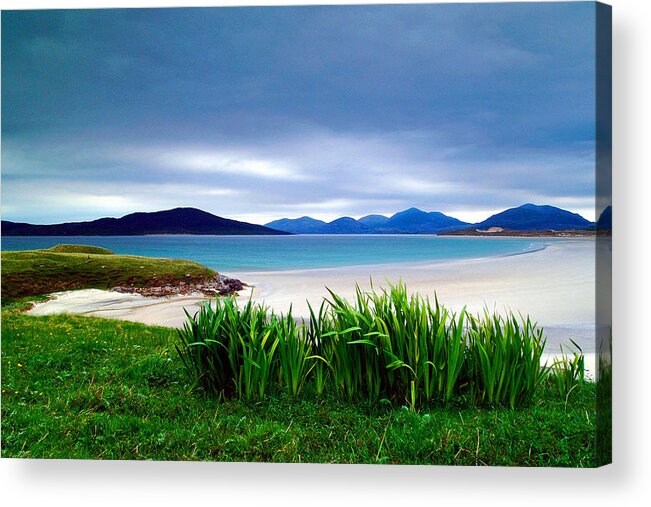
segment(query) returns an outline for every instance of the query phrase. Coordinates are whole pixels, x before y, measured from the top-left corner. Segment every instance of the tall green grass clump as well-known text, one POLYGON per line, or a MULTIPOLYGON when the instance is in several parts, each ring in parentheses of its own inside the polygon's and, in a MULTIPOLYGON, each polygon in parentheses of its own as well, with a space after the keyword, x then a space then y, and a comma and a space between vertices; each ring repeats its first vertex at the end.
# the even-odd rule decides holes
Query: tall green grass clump
POLYGON ((559 395, 567 399, 574 388, 585 382, 585 359, 581 349, 577 343, 570 339, 576 350, 570 350, 571 354, 565 352, 561 345, 561 356, 555 359, 547 369, 550 383, 555 387, 559 395))
POLYGON ((265 307, 248 302, 240 308, 234 298, 216 299, 214 309, 206 303, 193 317, 186 312, 188 319, 179 333, 181 344, 176 347, 187 372, 195 384, 200 385, 207 392, 226 399, 260 400, 265 398, 276 384, 286 387, 294 396, 299 394, 310 370, 308 359, 311 353, 310 344, 300 339, 296 324, 290 313, 286 316, 278 316, 265 307))
POLYGON ((462 334, 465 311, 457 317, 451 314, 437 302, 433 304, 419 296, 408 296, 405 287, 401 284, 388 290, 364 292, 357 286, 353 304, 331 292, 325 307, 320 308, 318 324, 311 326, 308 338, 314 345, 316 353, 329 368, 333 385, 346 399, 364 398, 375 400, 381 398, 407 403, 414 407, 420 397, 426 400, 449 400, 455 393, 464 357, 462 334))
POLYGON ((545 344, 542 330, 527 317, 518 318, 511 314, 505 317, 498 314, 490 314, 486 309, 482 317, 469 319, 469 328, 467 332, 467 370, 469 395, 479 404, 506 404, 511 407, 531 401, 538 386, 545 377, 547 372, 545 368, 541 368, 540 363, 545 344))
POLYGON ((319 326, 312 326, 310 338, 319 357, 330 367, 333 383, 346 398, 364 397, 372 400, 380 398, 405 402, 415 408, 419 401, 447 403, 454 398, 464 397, 474 404, 505 404, 512 407, 530 401, 545 372, 539 366, 545 342, 541 330, 527 318, 505 317, 488 313, 475 317, 463 310, 455 315, 442 306, 436 298, 433 302, 418 295, 409 296, 403 283, 387 290, 364 292, 357 286, 355 299, 352 303, 331 292, 326 311, 320 311, 319 326))
POLYGON ((298 324, 291 314, 279 315, 249 301, 240 308, 234 299, 217 299, 214 309, 207 304, 188 321, 180 332, 181 344, 177 349, 191 378, 208 392, 224 398, 251 400, 264 398, 274 389, 283 389, 298 397, 308 383, 317 395, 334 394, 347 400, 388 401, 416 409, 419 405, 450 402, 487 406, 505 405, 512 408, 531 402, 541 382, 549 376, 561 392, 566 393, 582 380, 582 354, 548 368, 540 364, 545 344, 543 330, 527 317, 485 313, 471 316, 465 309, 458 313, 449 312, 436 298, 432 301, 417 294, 409 295, 405 286, 400 283, 387 289, 363 291, 357 286, 354 299, 349 301, 331 291, 318 309, 310 307, 310 320, 298 324))

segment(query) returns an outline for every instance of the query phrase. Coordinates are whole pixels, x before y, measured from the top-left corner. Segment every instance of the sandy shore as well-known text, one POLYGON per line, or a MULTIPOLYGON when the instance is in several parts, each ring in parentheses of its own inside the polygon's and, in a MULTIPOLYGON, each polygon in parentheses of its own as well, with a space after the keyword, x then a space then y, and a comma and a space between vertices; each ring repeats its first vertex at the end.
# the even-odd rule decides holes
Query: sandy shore
MULTIPOLYGON (((553 354, 558 352, 561 343, 569 344, 569 339, 576 341, 588 355, 587 361, 593 364, 595 328, 595 242, 591 239, 550 241, 545 249, 525 254, 464 261, 422 264, 401 264, 272 272, 225 273, 252 285, 253 289, 240 294, 242 300, 252 297, 254 301, 262 302, 279 312, 286 312, 292 304, 294 316, 305 317, 309 315, 307 301, 317 307, 327 294, 326 287, 347 297, 353 296, 355 282, 363 288, 369 288, 371 278, 376 289, 402 279, 409 291, 433 297, 436 292, 440 302, 457 311, 465 306, 472 312, 481 311, 485 306, 498 311, 512 310, 527 314, 544 327, 548 340, 546 350, 553 354)), ((29 313, 36 315, 72 313, 128 320, 155 325, 180 327, 185 319, 184 309, 193 314, 206 299, 198 295, 163 298, 147 298, 134 294, 124 294, 95 290, 81 290, 57 294, 53 299, 35 306, 29 313)))
MULTIPOLYGON (((209 300, 206 296, 199 294, 164 297, 146 297, 139 294, 130 294, 94 289, 83 289, 52 294, 51 300, 36 304, 28 313, 32 315, 49 315, 66 313, 131 321, 145 324, 172 327, 181 327, 186 319, 184 310, 191 314, 199 310, 202 303, 209 300)), ((241 293, 243 298, 251 294, 251 289, 241 293)))

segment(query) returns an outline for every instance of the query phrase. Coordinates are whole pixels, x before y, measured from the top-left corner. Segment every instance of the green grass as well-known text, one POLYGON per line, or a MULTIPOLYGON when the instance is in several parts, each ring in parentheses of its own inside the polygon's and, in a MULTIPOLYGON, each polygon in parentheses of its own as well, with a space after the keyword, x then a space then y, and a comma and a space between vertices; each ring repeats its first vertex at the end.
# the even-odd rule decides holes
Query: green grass
POLYGON ((347 400, 383 401, 392 404, 408 404, 413 411, 423 406, 454 402, 466 405, 507 405, 511 408, 530 404, 543 382, 551 382, 563 397, 583 382, 584 360, 580 353, 557 360, 552 367, 540 367, 545 343, 542 329, 525 317, 484 313, 475 317, 464 310, 457 314, 449 311, 436 300, 432 302, 418 295, 409 296, 405 285, 399 284, 386 290, 365 292, 357 288, 353 304, 332 292, 316 312, 310 307, 310 323, 298 325, 291 314, 277 314, 266 307, 250 302, 239 306, 234 298, 216 299, 214 308, 206 304, 195 316, 190 316, 179 334, 181 342, 177 349, 191 381, 219 399, 263 400, 271 393, 275 384, 297 396, 305 384, 313 385, 315 391, 325 397, 339 396, 347 400))
POLYGON ((114 255, 114 252, 109 249, 101 247, 95 246, 72 244, 59 244, 42 251, 58 253, 79 253, 107 255, 114 255))
MULTIPOLYGON (((368 401, 346 402, 339 396, 319 397, 315 384, 303 384, 300 398, 292 395, 293 378, 286 378, 288 388, 274 390, 262 401, 231 400, 223 402, 192 389, 174 347, 179 343, 175 330, 123 322, 74 316, 33 317, 7 310, 2 312, 2 457, 307 462, 551 466, 595 466, 595 384, 587 382, 579 385, 566 397, 559 396, 554 385, 543 383, 528 406, 516 409, 465 407, 454 403, 413 412, 399 405, 368 401)), ((286 350, 287 362, 302 352, 286 350)))
POLYGON ((182 281, 189 283, 201 283, 215 276, 216 272, 195 262, 178 259, 163 259, 123 255, 115 255, 107 250, 103 253, 94 253, 98 247, 90 247, 78 245, 59 245, 48 250, 2 252, 2 274, 1 278, 3 306, 14 303, 17 299, 64 290, 90 288, 107 289, 119 285, 146 287, 177 284, 182 281))

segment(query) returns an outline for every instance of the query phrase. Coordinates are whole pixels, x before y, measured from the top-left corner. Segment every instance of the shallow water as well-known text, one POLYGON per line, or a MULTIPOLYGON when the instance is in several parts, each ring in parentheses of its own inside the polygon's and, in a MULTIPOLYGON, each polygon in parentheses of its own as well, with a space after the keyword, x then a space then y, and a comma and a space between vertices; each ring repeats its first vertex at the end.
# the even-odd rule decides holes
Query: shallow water
POLYGON ((517 254, 544 248, 546 241, 528 238, 443 237, 419 235, 323 235, 267 236, 214 236, 163 235, 157 236, 63 236, 41 237, 3 237, 1 246, 4 251, 48 248, 60 243, 94 245, 108 248, 118 254, 127 254, 157 257, 181 258, 193 260, 220 271, 269 271, 416 262, 458 260, 517 254))

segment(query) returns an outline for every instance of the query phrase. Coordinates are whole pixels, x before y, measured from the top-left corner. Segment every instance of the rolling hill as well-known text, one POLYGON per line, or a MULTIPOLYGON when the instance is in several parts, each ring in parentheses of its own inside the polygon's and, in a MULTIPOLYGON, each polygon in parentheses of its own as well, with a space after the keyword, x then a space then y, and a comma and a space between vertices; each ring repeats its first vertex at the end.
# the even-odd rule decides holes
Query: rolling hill
POLYGON ((168 210, 147 213, 141 212, 129 214, 119 218, 105 218, 84 222, 75 222, 47 225, 39 225, 2 221, 2 236, 92 236, 173 234, 216 235, 284 235, 289 233, 254 224, 223 218, 195 208, 176 208, 168 210))
POLYGON ((528 203, 515 208, 511 208, 496 214, 481 222, 474 225, 473 228, 480 229, 487 229, 491 227, 499 227, 514 230, 573 230, 584 229, 596 225, 577 214, 553 206, 545 205, 536 205, 528 203))
POLYGON ((297 219, 289 219, 285 218, 267 223, 265 226, 276 230, 283 231, 294 234, 310 234, 322 227, 326 225, 326 222, 305 216, 297 219))

